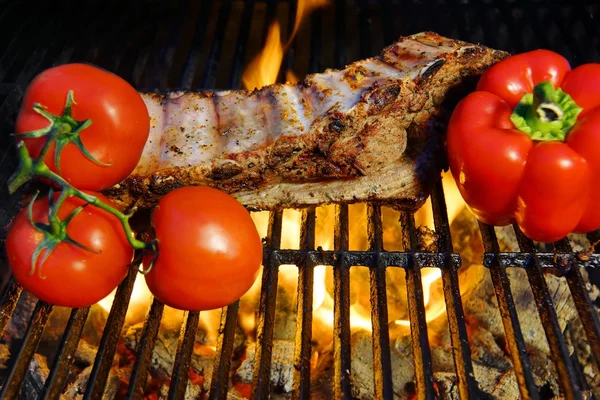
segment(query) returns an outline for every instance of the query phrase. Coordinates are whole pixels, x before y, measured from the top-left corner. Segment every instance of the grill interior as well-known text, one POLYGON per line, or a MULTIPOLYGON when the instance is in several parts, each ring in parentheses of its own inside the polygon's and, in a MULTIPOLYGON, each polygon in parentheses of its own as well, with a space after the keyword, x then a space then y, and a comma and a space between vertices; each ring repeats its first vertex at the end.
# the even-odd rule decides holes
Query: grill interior
MULTIPOLYGON (((51 66, 71 62, 90 62, 117 73, 140 90, 187 90, 240 88, 243 68, 262 47, 269 23, 278 18, 285 38, 293 27, 296 9, 295 1, 171 1, 129 2, 48 3, 34 7, 29 3, 3 1, 0 22, 0 144, 1 203, 0 220, 5 227, 18 209, 17 199, 7 195, 6 180, 17 164, 9 135, 27 83, 39 72, 51 66)), ((279 265, 295 264, 299 269, 294 368, 293 398, 309 398, 311 383, 310 368, 314 265, 333 265, 334 294, 334 398, 352 398, 350 322, 350 268, 368 265, 373 335, 373 365, 375 398, 394 398, 386 289, 386 268, 405 268, 416 384, 415 395, 419 398, 436 398, 421 279, 421 268, 440 268, 460 398, 481 398, 475 379, 457 272, 461 265, 461 256, 454 252, 442 183, 438 184, 431 198, 439 251, 430 253, 419 250, 413 213, 400 213, 404 250, 391 252, 383 250, 381 207, 367 205, 368 251, 349 250, 349 206, 335 206, 334 251, 315 249, 315 209, 302 210, 300 250, 281 249, 283 211, 271 212, 265 246, 257 330, 257 345, 252 386, 252 398, 266 398, 271 394, 270 375, 279 265)), ((542 47, 561 52, 574 66, 587 62, 600 62, 600 34, 596 20, 600 14, 600 5, 593 1, 507 1, 347 1, 337 0, 329 7, 315 11, 303 25, 284 59, 279 80, 288 69, 300 76, 330 68, 340 68, 352 61, 372 56, 400 36, 430 30, 449 37, 475 42, 516 53, 542 47)), ((588 267, 591 281, 600 282, 593 267, 600 263, 600 244, 586 258, 573 252, 567 239, 541 248, 516 231, 521 252, 501 252, 493 227, 479 224, 485 250, 484 265, 489 268, 504 325, 506 341, 523 398, 544 398, 534 380, 506 270, 510 267, 525 268, 543 325, 564 398, 581 399, 587 382, 569 352, 543 272, 547 269, 555 270, 566 279, 595 359, 600 361, 600 323, 578 266, 588 267)), ((120 286, 105 327, 84 397, 98 399, 104 391, 123 326, 136 274, 134 268, 120 286)), ((16 398, 53 307, 38 301, 22 341, 0 374, 3 380, 0 398, 16 398)), ((64 388, 74 353, 90 310, 74 308, 66 325, 56 357, 42 391, 42 398, 56 398, 64 388)), ((223 308, 209 398, 227 398, 239 303, 223 308)), ((164 306, 155 300, 147 313, 126 398, 138 397, 143 392, 164 306)), ((185 313, 171 378, 169 398, 184 398, 199 313, 185 313)), ((4 332, 22 291, 10 277, 3 249, 0 270, 4 272, 4 289, 0 304, 0 330, 4 332)), ((587 235, 591 244, 600 241, 600 232, 587 235)))

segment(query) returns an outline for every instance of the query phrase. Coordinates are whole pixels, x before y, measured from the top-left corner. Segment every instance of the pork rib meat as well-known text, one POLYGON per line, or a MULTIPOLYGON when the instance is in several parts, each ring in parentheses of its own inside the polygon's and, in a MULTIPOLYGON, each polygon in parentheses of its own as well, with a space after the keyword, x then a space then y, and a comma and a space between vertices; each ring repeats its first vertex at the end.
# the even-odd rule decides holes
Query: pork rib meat
POLYGON ((338 202, 376 201, 403 209, 415 210, 426 200, 446 164, 444 147, 445 127, 451 110, 458 99, 485 69, 508 55, 504 52, 424 32, 402 38, 382 51, 380 56, 356 62, 341 70, 331 70, 308 76, 300 84, 274 84, 251 92, 243 90, 194 92, 141 93, 151 117, 151 131, 141 159, 132 174, 122 182, 105 192, 109 197, 122 206, 150 207, 172 189, 190 185, 208 185, 228 192, 250 209, 259 210, 308 206, 338 202))

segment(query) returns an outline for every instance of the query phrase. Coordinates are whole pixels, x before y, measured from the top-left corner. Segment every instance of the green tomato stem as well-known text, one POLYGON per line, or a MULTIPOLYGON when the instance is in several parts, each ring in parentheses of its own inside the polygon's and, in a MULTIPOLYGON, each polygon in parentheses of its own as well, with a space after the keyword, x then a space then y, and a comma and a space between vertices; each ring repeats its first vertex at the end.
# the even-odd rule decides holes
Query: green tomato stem
POLYGON ((551 82, 545 81, 534 86, 533 93, 526 93, 514 110, 510 118, 516 128, 530 136, 533 140, 544 141, 564 141, 567 134, 576 122, 579 114, 582 110, 570 96, 559 88, 555 89, 551 82))
POLYGON ((79 190, 74 187, 61 177, 47 168, 42 170, 38 176, 48 179, 60 186, 62 193, 56 203, 56 210, 60 209, 60 205, 70 196, 75 196, 96 207, 108 212, 116 217, 121 223, 128 241, 133 248, 137 250, 148 249, 154 249, 154 243, 150 242, 145 242, 137 240, 133 231, 130 226, 129 221, 131 214, 125 214, 111 206, 103 202, 95 196, 86 193, 79 190))
MULTIPOLYGON (((60 161, 60 152, 67 143, 72 142, 92 161, 100 165, 108 165, 97 160, 84 148, 78 134, 92 123, 90 119, 82 122, 75 121, 71 116, 71 109, 73 102, 73 93, 69 92, 62 116, 52 115, 39 104, 34 105, 35 110, 51 122, 50 126, 37 131, 21 134, 22 138, 37 138, 46 137, 46 141, 37 159, 32 158, 25 144, 22 140, 17 143, 19 166, 9 180, 8 185, 9 192, 13 194, 23 185, 35 177, 46 178, 61 188, 61 193, 56 201, 49 199, 50 208, 49 213, 49 224, 46 229, 47 238, 50 245, 57 240, 76 244, 66 234, 66 227, 71 218, 61 221, 58 217, 58 211, 67 198, 74 196, 115 216, 120 222, 130 245, 137 250, 148 250, 157 251, 157 241, 144 242, 136 239, 129 223, 132 214, 125 214, 95 197, 76 188, 59 175, 50 170, 44 161, 47 154, 52 144, 56 142, 55 159, 58 169, 60 161)), ((33 262, 35 268, 36 255, 33 262)))

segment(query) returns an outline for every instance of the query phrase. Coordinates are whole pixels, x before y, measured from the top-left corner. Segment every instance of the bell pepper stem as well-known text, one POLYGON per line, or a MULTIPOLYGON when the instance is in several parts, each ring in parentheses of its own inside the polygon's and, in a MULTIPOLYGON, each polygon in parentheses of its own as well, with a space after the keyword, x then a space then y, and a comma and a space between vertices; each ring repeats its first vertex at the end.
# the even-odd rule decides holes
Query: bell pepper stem
POLYGON ((534 140, 543 141, 564 141, 569 131, 576 122, 579 114, 582 110, 570 96, 559 88, 554 88, 553 84, 548 81, 543 81, 535 86, 532 93, 526 93, 514 110, 510 118, 517 129, 525 133, 534 140))

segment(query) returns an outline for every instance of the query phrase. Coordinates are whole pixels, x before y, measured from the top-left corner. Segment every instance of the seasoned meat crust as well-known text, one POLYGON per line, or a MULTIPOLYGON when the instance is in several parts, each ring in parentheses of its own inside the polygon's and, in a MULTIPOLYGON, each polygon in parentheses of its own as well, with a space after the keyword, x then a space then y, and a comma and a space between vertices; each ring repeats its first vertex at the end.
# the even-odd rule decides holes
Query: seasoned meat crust
POLYGON ((380 56, 356 62, 341 70, 330 70, 309 76, 300 84, 275 84, 256 90, 156 93, 141 93, 151 115, 151 132, 140 162, 129 177, 105 193, 120 206, 150 207, 172 189, 189 185, 208 185, 228 192, 251 210, 299 207, 337 202, 377 201, 411 211, 422 205, 446 164, 444 146, 445 128, 450 111, 460 97, 484 70, 509 54, 503 52, 425 32, 402 38, 382 51, 380 56))

